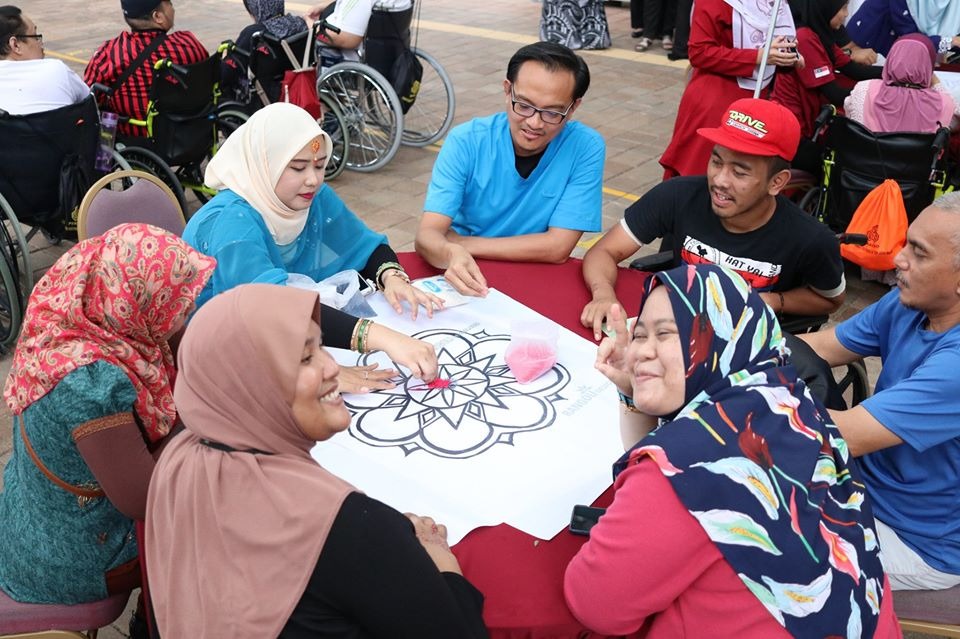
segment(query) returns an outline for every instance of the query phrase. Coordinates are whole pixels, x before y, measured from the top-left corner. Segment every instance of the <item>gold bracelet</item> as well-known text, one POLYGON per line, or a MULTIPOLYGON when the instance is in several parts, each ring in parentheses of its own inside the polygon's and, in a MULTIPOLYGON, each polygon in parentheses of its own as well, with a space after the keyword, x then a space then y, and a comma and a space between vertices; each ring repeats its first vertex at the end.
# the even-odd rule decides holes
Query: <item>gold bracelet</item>
POLYGON ((370 328, 373 324, 372 320, 366 319, 360 320, 360 328, 358 332, 358 352, 363 353, 368 353, 367 341, 370 328))
POLYGON ((360 318, 355 324, 349 343, 349 349, 355 351, 359 351, 358 341, 359 329, 364 320, 360 318))

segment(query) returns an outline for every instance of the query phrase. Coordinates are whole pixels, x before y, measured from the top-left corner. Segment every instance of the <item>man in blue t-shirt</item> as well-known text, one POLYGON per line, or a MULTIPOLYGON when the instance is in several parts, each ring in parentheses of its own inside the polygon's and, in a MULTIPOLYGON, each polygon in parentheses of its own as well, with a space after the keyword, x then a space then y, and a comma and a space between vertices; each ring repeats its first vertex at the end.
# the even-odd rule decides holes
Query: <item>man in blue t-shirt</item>
POLYGON ((434 167, 416 240, 416 251, 435 267, 446 269, 445 278, 462 294, 484 296, 488 286, 474 258, 561 263, 567 259, 584 231, 601 230, 602 183, 605 145, 599 133, 580 123, 570 121, 589 85, 589 73, 586 63, 563 44, 540 42, 519 48, 509 62, 503 86, 506 105, 505 112, 467 122, 453 129, 446 139, 434 167))
POLYGON ((894 589, 944 589, 960 584, 960 375, 960 236, 960 193, 952 193, 938 199, 915 219, 908 229, 906 246, 896 257, 898 288, 834 329, 801 336, 832 366, 843 365, 864 356, 881 356, 883 366, 874 395, 847 411, 830 411, 853 456, 857 456, 873 506, 884 566, 894 589))

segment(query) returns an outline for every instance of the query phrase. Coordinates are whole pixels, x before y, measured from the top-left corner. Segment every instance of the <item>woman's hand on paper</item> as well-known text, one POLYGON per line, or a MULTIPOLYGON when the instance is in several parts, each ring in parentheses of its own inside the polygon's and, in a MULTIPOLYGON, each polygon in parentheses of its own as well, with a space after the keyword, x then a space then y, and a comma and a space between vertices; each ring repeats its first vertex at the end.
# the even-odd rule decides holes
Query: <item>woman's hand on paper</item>
POLYGON ((411 308, 411 319, 416 320, 420 305, 424 308, 428 317, 432 318, 434 310, 442 310, 444 306, 443 300, 436 296, 419 289, 401 277, 390 275, 391 271, 387 271, 383 277, 384 297, 394 310, 399 314, 403 314, 403 304, 404 300, 411 308))
POLYGON ((413 376, 426 382, 430 382, 437 378, 438 364, 436 353, 432 344, 416 339, 377 323, 373 323, 370 327, 367 340, 368 350, 382 350, 397 364, 408 368, 413 376))
POLYGON ((393 389, 396 385, 391 379, 397 376, 398 372, 393 369, 379 369, 378 363, 362 366, 340 367, 339 380, 339 388, 342 393, 368 393, 374 390, 393 389))
POLYGON ((608 324, 614 331, 614 335, 605 337, 599 346, 595 364, 595 368, 615 384, 620 392, 626 395, 632 395, 631 375, 626 366, 626 354, 630 339, 625 313, 619 304, 612 304, 607 314, 608 324))
POLYGON ((462 574, 459 562, 451 551, 447 541, 447 528, 442 524, 437 524, 431 517, 421 517, 411 513, 404 514, 413 524, 415 535, 440 572, 452 572, 458 574, 462 574))

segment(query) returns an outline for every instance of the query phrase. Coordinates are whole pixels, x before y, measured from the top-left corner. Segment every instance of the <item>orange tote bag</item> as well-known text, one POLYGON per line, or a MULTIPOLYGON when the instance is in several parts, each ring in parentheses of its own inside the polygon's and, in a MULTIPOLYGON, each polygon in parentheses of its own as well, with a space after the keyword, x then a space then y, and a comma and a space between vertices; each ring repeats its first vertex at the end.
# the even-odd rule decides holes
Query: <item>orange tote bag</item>
POLYGON ((867 235, 867 243, 862 246, 841 244, 841 254, 844 258, 865 268, 880 271, 894 269, 893 258, 906 245, 907 216, 900 188, 895 180, 887 179, 868 194, 854 213, 845 232, 867 235))

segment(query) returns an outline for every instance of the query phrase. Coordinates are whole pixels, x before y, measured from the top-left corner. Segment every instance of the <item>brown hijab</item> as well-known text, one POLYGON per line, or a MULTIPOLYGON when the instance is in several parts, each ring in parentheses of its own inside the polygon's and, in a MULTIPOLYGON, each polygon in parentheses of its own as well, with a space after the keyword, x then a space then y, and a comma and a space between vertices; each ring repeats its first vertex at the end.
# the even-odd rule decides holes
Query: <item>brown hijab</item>
POLYGON ((354 488, 318 465, 308 453, 315 442, 303 434, 291 411, 299 365, 311 318, 319 322, 318 294, 290 287, 249 283, 215 297, 195 314, 180 346, 178 382, 174 398, 187 431, 173 439, 160 458, 151 481, 147 503, 146 554, 149 581, 161 635, 169 637, 277 637, 303 594, 342 501, 354 488), (228 452, 202 444, 201 439, 220 443, 241 452, 228 452))

